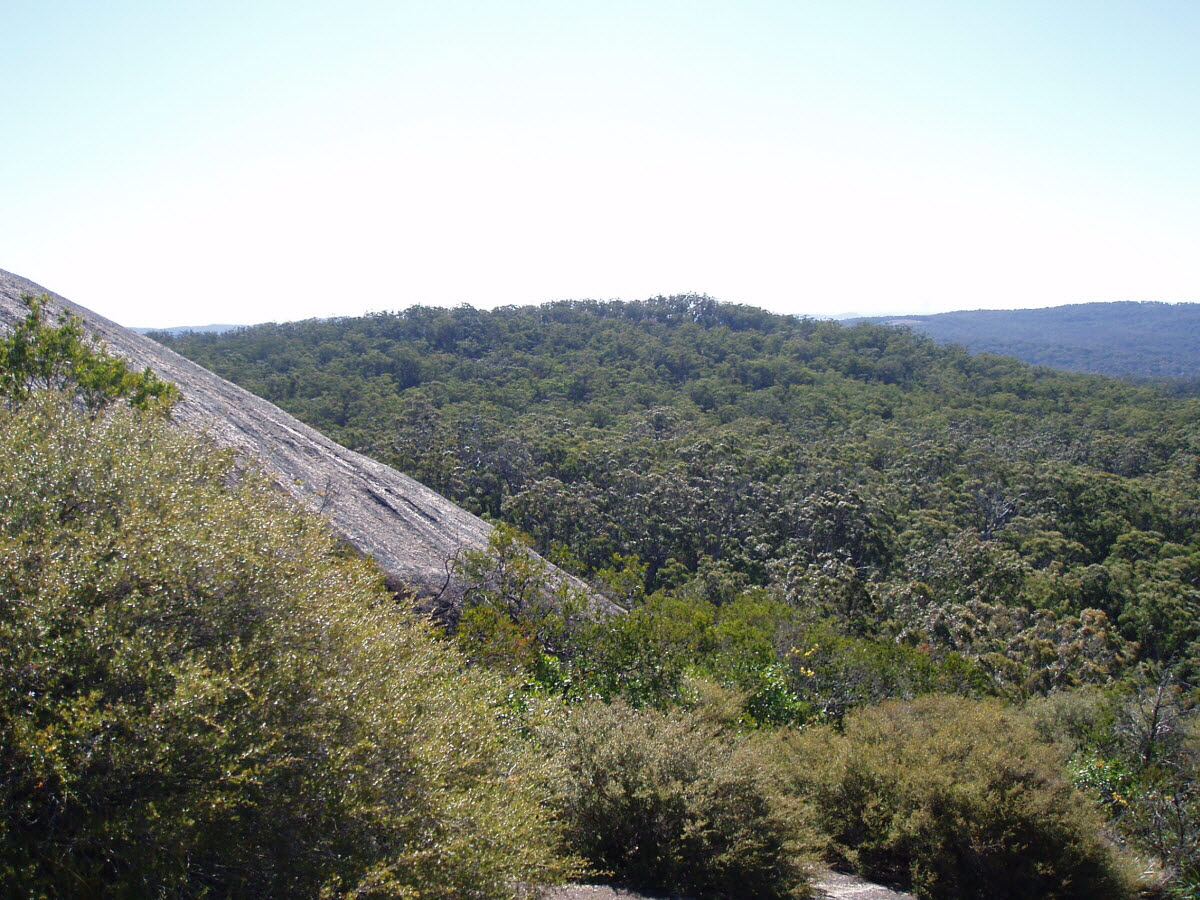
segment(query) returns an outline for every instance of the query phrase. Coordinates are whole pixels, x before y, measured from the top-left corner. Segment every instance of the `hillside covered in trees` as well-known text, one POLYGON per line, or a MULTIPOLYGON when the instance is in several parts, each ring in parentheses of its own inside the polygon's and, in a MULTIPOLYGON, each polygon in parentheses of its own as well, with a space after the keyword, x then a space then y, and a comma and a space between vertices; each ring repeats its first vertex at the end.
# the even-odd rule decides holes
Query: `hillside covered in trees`
POLYGON ((869 321, 912 328, 938 342, 960 344, 971 351, 1013 356, 1029 363, 1067 370, 1123 377, 1167 379, 1194 394, 1200 379, 1200 303, 1122 302, 1074 304, 1042 309, 957 311, 930 315, 874 318, 869 321))
MULTIPOLYGON (((259 326, 222 335, 164 337, 171 346, 349 444, 410 473, 468 508, 509 526, 492 561, 474 560, 480 590, 459 624, 457 641, 472 658, 573 697, 621 698, 638 705, 684 702, 694 676, 737 692, 742 717, 759 724, 846 729, 875 704, 935 695, 988 698, 1037 713, 1043 734, 1068 735, 1070 768, 1134 849, 1153 854, 1182 880, 1195 869, 1200 816, 1191 787, 1191 718, 1200 648, 1200 404, 1153 387, 1043 368, 949 346, 899 328, 796 319, 684 295, 638 302, 568 302, 491 311, 418 308, 360 318, 259 326), (524 540, 630 608, 617 626, 572 626, 523 595, 511 548, 524 540)), ((871 863, 860 848, 838 851, 836 838, 827 853, 878 877, 920 888, 920 877, 893 858, 871 863)))
POLYGON ((1140 659, 1189 667, 1197 639, 1198 404, 1113 380, 1031 368, 1014 360, 939 347, 927 339, 890 328, 793 319, 693 296, 634 303, 564 303, 493 311, 415 309, 357 319, 260 326, 224 335, 179 337, 170 345, 338 438, 412 475, 473 511, 507 522, 530 535, 539 550, 599 581, 619 557, 642 572, 618 594, 685 588, 719 604, 754 586, 812 605, 860 635, 964 652, 999 689, 1019 692, 1108 677, 1140 659), (1083 616, 1103 638, 1101 654, 1063 640, 1083 616), (1041 658, 1050 635, 1056 659, 1041 658))
POLYGON ((946 349, 901 330, 789 319, 691 296, 632 303, 573 303, 489 312, 427 309, 180 338, 173 345, 499 522, 488 547, 462 553, 454 565, 466 588, 461 615, 436 631, 398 605, 368 561, 348 557, 313 517, 300 515, 266 481, 166 424, 174 390, 123 370, 72 325, 29 318, 0 342, 0 545, 3 777, 0 876, 31 896, 111 889, 135 896, 511 897, 582 870, 617 884, 706 898, 807 896, 807 866, 820 860, 932 898, 1189 896, 1198 882, 1200 740, 1193 712, 1200 582, 1197 404, 1142 387, 946 349), (601 617, 524 548, 530 544, 623 604, 627 612, 601 617))

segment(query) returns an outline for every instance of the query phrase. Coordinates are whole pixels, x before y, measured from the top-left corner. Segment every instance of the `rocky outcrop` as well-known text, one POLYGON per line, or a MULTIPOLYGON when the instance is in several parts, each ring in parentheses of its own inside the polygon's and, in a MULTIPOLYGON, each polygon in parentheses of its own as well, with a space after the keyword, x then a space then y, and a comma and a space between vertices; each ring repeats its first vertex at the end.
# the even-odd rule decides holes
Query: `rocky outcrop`
MULTIPOLYGON (((205 433, 218 445, 234 449, 242 458, 253 460, 274 478, 279 487, 305 506, 325 516, 333 528, 354 547, 377 560, 394 587, 410 590, 421 604, 452 609, 461 598, 463 587, 453 576, 450 563, 461 551, 485 547, 492 527, 410 477, 332 441, 274 405, 221 378, 150 339, 110 321, 26 279, 0 269, 0 321, 6 329, 25 317, 29 309, 21 300, 22 294, 49 295, 53 306, 80 317, 90 332, 139 370, 146 367, 179 386, 184 396, 172 415, 178 423, 205 433)), ((552 568, 555 577, 583 584, 552 568)))
MULTIPOLYGON (((916 900, 911 894, 898 892, 855 876, 837 873, 827 870, 813 871, 811 883, 816 897, 822 900, 916 900)), ((624 889, 598 885, 569 885, 550 889, 544 895, 544 900, 655 900, 651 897, 624 889)), ((685 900, 672 897, 671 900, 685 900)))

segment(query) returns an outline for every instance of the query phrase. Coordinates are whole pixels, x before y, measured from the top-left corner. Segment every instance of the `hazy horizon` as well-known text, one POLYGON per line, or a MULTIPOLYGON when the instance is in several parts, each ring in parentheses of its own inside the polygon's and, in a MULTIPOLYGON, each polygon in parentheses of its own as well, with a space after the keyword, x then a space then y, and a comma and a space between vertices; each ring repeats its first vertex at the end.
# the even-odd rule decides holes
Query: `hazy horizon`
POLYGON ((691 292, 798 316, 919 315, 955 310, 1026 308, 1124 300, 1200 301, 1200 103, 1200 8, 1187 3, 813 3, 537 2, 411 3, 213 2, 202 9, 143 2, 42 4, 17 0, 4 11, 8 75, 0 88, 11 136, 0 151, 6 215, 0 219, 0 265, 124 324, 288 321, 425 305, 490 307, 565 299, 634 299, 691 292))

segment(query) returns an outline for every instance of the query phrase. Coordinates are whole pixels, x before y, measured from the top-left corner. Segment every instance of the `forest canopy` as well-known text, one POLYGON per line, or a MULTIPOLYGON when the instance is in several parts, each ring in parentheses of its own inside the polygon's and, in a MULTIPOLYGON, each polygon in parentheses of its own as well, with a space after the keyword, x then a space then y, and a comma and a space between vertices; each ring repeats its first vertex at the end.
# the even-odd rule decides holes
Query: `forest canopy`
POLYGON ((1145 661, 1192 670, 1200 624, 1200 405, 1148 387, 1034 367, 1006 358, 968 353, 898 329, 792 318, 690 295, 637 302, 568 302, 492 311, 420 308, 359 318, 260 326, 221 335, 162 336, 172 346, 343 441, 411 474, 475 512, 509 523, 530 535, 537 550, 599 583, 632 563, 643 577, 616 590, 632 597, 673 588, 721 605, 747 588, 762 588, 857 638, 964 655, 982 667, 1000 691, 1015 695, 1110 679, 1145 661))

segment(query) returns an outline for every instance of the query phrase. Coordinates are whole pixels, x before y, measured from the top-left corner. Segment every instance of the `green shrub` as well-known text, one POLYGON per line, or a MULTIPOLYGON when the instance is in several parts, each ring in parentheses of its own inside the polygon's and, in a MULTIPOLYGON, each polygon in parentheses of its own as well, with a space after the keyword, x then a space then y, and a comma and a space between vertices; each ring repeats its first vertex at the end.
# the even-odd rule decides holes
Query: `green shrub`
POLYGON ((818 827, 828 836, 825 851, 830 863, 852 868, 867 877, 904 887, 922 898, 1120 898, 1132 893, 1103 837, 1096 813, 1060 774, 1061 760, 1052 747, 1040 742, 1030 725, 996 703, 932 696, 909 703, 888 703, 847 715, 844 735, 827 728, 808 730, 797 742, 795 757, 799 791, 815 805, 818 827))
POLYGON ((60 312, 57 327, 47 324, 45 318, 46 294, 39 298, 23 295, 22 299, 31 308, 26 318, 0 339, 0 394, 9 398, 10 403, 19 403, 36 391, 45 389, 70 391, 80 398, 89 410, 97 411, 120 399, 127 400, 130 405, 145 409, 167 409, 181 396, 177 387, 160 379, 147 367, 141 374, 130 370, 124 359, 109 354, 104 347, 86 336, 81 318, 60 312))
POLYGON ((808 896, 799 860, 802 818, 793 802, 778 791, 773 758, 767 746, 729 735, 713 722, 693 717, 682 711, 638 710, 618 701, 610 705, 595 703, 577 707, 553 735, 566 764, 557 796, 570 848, 615 882, 635 888, 711 898, 771 898, 808 896))
POLYGON ((461 658, 395 604, 371 564, 341 555, 323 523, 289 510, 266 480, 233 470, 232 460, 162 422, 122 407, 90 419, 63 397, 41 394, 0 415, 0 851, 0 882, 12 896, 326 896, 476 898, 513 896, 517 880, 537 882, 562 875, 553 850, 556 835, 540 802, 543 774, 501 722, 501 685, 484 673, 465 672, 461 658))

